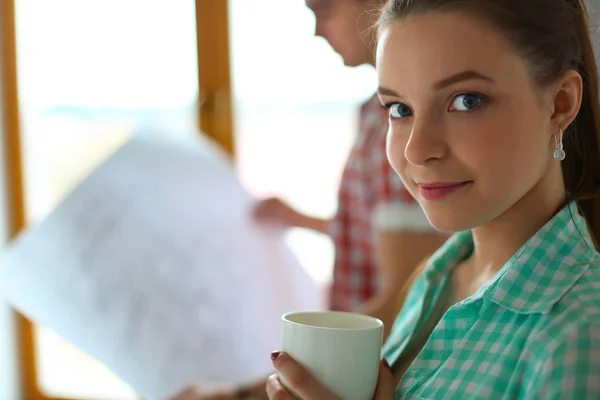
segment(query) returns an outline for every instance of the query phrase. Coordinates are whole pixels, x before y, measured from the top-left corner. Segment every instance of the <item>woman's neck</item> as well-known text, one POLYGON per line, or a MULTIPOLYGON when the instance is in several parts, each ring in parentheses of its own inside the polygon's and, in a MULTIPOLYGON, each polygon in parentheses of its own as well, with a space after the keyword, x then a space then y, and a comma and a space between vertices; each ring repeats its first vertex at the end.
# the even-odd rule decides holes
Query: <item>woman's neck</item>
POLYGON ((519 248, 550 220, 565 200, 565 193, 562 178, 557 179, 555 174, 550 173, 545 176, 535 187, 509 209, 497 218, 482 226, 473 229, 474 251, 469 260, 475 270, 481 273, 495 273, 517 252, 519 248))

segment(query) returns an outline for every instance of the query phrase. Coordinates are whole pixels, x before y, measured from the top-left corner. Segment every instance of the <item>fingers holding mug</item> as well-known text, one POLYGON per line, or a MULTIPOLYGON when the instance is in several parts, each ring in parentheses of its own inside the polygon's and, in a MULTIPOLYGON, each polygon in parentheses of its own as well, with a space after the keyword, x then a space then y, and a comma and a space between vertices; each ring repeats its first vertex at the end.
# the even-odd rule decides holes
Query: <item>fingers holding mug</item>
POLYGON ((333 394, 315 379, 310 373, 288 354, 277 351, 272 354, 273 365, 279 373, 270 377, 267 386, 267 391, 271 399, 279 400, 292 399, 315 400, 339 400, 339 398, 333 394))

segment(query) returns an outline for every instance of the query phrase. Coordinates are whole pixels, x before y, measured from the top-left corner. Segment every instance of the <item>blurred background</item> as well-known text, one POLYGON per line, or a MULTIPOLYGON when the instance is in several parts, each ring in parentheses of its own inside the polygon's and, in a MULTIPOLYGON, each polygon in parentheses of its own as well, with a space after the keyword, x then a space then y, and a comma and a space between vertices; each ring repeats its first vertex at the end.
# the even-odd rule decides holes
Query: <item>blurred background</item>
MULTIPOLYGON (((356 128, 359 104, 375 92, 375 73, 370 67, 347 69, 323 39, 314 38, 314 17, 300 0, 0 0, 0 118, 3 184, 0 189, 2 235, 3 244, 22 227, 46 216, 76 184, 137 131, 156 127, 176 135, 199 135, 200 131, 218 141, 233 154, 239 175, 247 189, 257 197, 279 195, 301 210, 322 217, 331 216, 336 207, 336 185, 356 128)), ((81 399, 136 400, 136 394, 101 365, 77 351, 50 330, 33 325, 0 302, 0 399, 81 399)), ((324 286, 329 283, 333 258, 331 242, 323 236, 300 230, 291 230, 286 239, 311 277, 324 286)))

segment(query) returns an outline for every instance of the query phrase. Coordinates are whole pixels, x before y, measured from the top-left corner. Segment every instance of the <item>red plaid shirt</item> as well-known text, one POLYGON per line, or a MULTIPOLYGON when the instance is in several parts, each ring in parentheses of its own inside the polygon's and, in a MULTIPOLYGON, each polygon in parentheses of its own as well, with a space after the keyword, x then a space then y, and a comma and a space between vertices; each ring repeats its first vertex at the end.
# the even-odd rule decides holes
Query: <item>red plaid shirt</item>
POLYGON ((388 111, 383 109, 375 95, 360 108, 360 127, 357 139, 350 153, 342 175, 338 197, 338 209, 331 226, 331 233, 335 247, 335 258, 333 284, 330 294, 330 309, 346 311, 355 309, 375 294, 379 285, 379 277, 376 259, 372 216, 377 204, 398 202, 415 204, 415 201, 405 188, 401 180, 388 163, 385 147, 388 124, 388 111))

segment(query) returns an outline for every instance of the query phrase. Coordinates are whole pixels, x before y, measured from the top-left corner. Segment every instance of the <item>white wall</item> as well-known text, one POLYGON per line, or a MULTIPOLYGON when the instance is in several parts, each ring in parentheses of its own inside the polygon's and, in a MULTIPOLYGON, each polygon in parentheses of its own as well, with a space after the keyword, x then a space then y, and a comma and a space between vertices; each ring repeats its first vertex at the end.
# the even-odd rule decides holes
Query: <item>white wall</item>
MULTIPOLYGON (((18 368, 17 368, 15 347, 15 330, 14 317, 12 312, 6 304, 2 302, 0 292, 0 399, 5 400, 16 400, 20 398, 19 391, 18 368)), ((3 113, 4 105, 2 104, 3 96, 0 95, 0 248, 4 246, 7 240, 7 216, 8 212, 7 201, 7 192, 5 162, 5 148, 4 138, 5 138, 3 113)), ((2 84, 2 80, 0 80, 0 94, 3 92, 2 84)), ((0 77, 2 66, 0 62, 0 77)))

